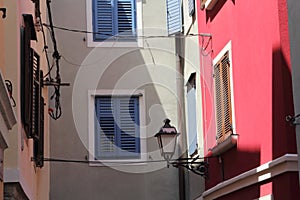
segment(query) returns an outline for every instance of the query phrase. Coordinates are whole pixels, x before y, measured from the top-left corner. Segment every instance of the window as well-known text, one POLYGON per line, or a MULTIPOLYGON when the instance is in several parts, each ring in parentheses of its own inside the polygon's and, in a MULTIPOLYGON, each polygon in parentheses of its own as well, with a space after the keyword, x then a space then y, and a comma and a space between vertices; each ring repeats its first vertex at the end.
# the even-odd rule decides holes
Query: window
POLYGON ((89 165, 94 166, 110 165, 107 160, 112 161, 116 164, 120 162, 135 160, 142 161, 147 160, 146 144, 145 107, 144 90, 89 90, 89 115, 88 119, 89 141, 89 161, 99 161, 99 163, 94 162, 89 165))
POLYGON ((196 104, 196 73, 192 73, 190 76, 188 81, 186 85, 187 87, 187 115, 188 120, 187 124, 188 128, 188 143, 189 155, 192 156, 196 154, 198 145, 197 142, 197 116, 196 111, 197 113, 196 104))
MULTIPOLYGON (((89 91, 90 100, 89 103, 89 144, 90 160, 93 161, 97 160, 102 161, 108 160, 121 161, 134 159, 137 160, 146 160, 146 143, 145 129, 143 128, 145 125, 145 104, 142 90, 135 91, 127 90, 119 90, 115 91, 105 90, 97 90, 95 91, 89 91)), ((99 165, 94 163, 91 165, 99 165)))
POLYGON ((222 142, 229 137, 233 133, 232 128, 233 130, 232 123, 232 108, 231 103, 232 105, 231 96, 231 88, 230 73, 230 69, 229 52, 227 51, 214 67, 215 89, 215 95, 216 113, 217 135, 217 143, 221 143, 222 142))
POLYGON ((169 35, 181 32, 182 30, 182 26, 181 11, 181 7, 180 0, 167 0, 167 27, 168 33, 169 35))
POLYGON ((113 36, 118 35, 122 36, 120 39, 124 36, 124 40, 129 39, 131 37, 136 35, 136 7, 135 0, 93 0, 93 33, 94 31, 93 37, 94 41, 102 41, 107 39, 113 36))
POLYGON ((34 27, 33 19, 32 15, 24 14, 23 16, 24 22, 24 26, 21 30, 21 97, 21 119, 24 130, 28 138, 33 138, 34 142, 33 152, 34 156, 34 160, 37 167, 43 167, 44 129, 44 100, 42 96, 43 78, 43 73, 40 69, 40 56, 30 46, 31 40, 36 40, 36 35, 34 27))
POLYGON ((21 116, 22 122, 26 135, 33 138, 37 137, 39 129, 39 111, 40 109, 39 104, 39 100, 41 96, 41 90, 42 80, 40 68, 40 58, 38 54, 30 47, 30 40, 36 40, 36 36, 34 27, 33 23, 33 19, 32 15, 27 15, 23 15, 24 23, 24 28, 21 29, 21 116))

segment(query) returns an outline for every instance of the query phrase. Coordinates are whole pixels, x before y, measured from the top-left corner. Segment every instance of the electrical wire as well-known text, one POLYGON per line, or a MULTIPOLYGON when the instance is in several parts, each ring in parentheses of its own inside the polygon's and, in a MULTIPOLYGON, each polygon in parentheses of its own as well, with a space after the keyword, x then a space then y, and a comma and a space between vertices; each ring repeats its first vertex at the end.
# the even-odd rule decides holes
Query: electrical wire
POLYGON ((43 160, 46 162, 52 162, 69 163, 74 163, 91 164, 134 164, 151 163, 166 162, 166 160, 155 160, 137 161, 120 162, 114 161, 100 161, 94 160, 96 161, 82 160, 65 159, 53 158, 44 158, 43 160))
POLYGON ((13 97, 13 86, 11 81, 9 80, 5 80, 5 85, 6 83, 7 90, 9 94, 9 96, 12 101, 12 107, 16 107, 16 103, 14 98, 13 97))
MULTIPOLYGON (((59 119, 61 117, 62 113, 61 105, 60 100, 60 89, 61 83, 60 70, 59 61, 61 57, 58 51, 57 43, 54 30, 52 16, 51 8, 50 4, 51 0, 47 0, 46 3, 48 13, 48 17, 50 25, 47 27, 50 33, 50 35, 53 45, 54 51, 52 55, 53 59, 55 62, 56 69, 56 73, 55 82, 52 80, 50 80, 50 82, 54 82, 53 86, 54 88, 54 93, 51 97, 50 100, 54 99, 55 103, 55 111, 51 108, 49 108, 48 112, 49 116, 55 120, 59 119)), ((49 69, 48 75, 49 74, 50 75, 54 65, 49 69)))
MULTIPOLYGON (((115 35, 98 32, 89 31, 85 30, 76 29, 66 28, 68 27, 57 26, 53 25, 53 28, 65 31, 79 33, 97 34, 105 36, 103 38, 103 39, 107 39, 107 36, 115 38, 131 39, 135 38, 139 38, 143 39, 143 38, 147 39, 156 38, 179 38, 194 37, 198 37, 202 35, 199 33, 190 33, 186 35, 160 35, 144 36, 140 35, 136 36, 122 35, 115 35)), ((44 26, 48 28, 51 26, 49 24, 43 23, 43 27, 44 26)))
MULTIPOLYGON (((73 163, 92 164, 133 164, 152 163, 167 162, 166 160, 153 160, 135 161, 128 161, 124 162, 120 161, 121 162, 115 161, 105 161, 91 160, 93 161, 87 160, 80 160, 72 159, 54 158, 43 158, 43 161, 48 162, 68 163, 73 163)), ((170 164, 178 165, 181 163, 178 161, 187 161, 183 163, 185 164, 190 160, 194 161, 197 160, 202 160, 210 158, 217 158, 217 156, 209 156, 205 157, 190 158, 178 159, 171 159, 170 162, 169 160, 170 164)), ((34 159, 36 158, 32 158, 32 161, 36 160, 34 159)), ((197 163, 201 163, 199 162, 194 162, 197 163)))

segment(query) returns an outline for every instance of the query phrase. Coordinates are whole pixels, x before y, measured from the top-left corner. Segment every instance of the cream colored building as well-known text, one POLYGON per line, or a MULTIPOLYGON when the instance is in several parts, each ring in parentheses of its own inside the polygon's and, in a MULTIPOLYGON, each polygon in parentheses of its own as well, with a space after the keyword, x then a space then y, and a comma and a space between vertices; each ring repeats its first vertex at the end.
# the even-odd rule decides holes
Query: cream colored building
POLYGON ((39 86, 42 82, 42 78, 37 78, 39 73, 39 68, 47 73, 47 66, 43 50, 44 46, 42 33, 38 24, 38 12, 39 8, 41 12, 41 18, 46 22, 46 16, 45 1, 19 0, 1 0, 1 7, 5 7, 7 11, 7 15, 5 19, 0 19, 1 33, 1 70, 5 67, 5 78, 11 81, 13 90, 12 95, 16 105, 13 109, 17 120, 17 125, 13 127, 9 134, 7 134, 7 143, 8 147, 4 155, 4 191, 6 199, 16 199, 45 200, 49 199, 49 167, 48 163, 43 163, 43 156, 47 156, 49 151, 48 140, 49 136, 48 125, 48 114, 44 115, 42 111, 47 109, 48 105, 45 100, 45 106, 41 103, 42 97, 46 100, 48 99, 47 88, 39 86), (33 162, 38 159, 39 162, 33 162), (33 79, 29 78, 33 75, 33 79))
POLYGON ((6 18, 5 16, 6 12, 5 8, 3 4, 2 0, 0 2, 0 7, 3 11, 0 15, 0 47, 1 51, 0 56, 0 200, 2 200, 4 196, 4 184, 3 182, 4 178, 3 167, 5 162, 4 159, 4 151, 8 148, 10 148, 9 144, 8 137, 10 133, 9 132, 16 123, 16 118, 9 98, 9 94, 6 87, 5 80, 7 78, 5 73, 6 71, 7 66, 5 64, 5 58, 3 52, 5 50, 4 41, 4 27, 3 22, 6 18))

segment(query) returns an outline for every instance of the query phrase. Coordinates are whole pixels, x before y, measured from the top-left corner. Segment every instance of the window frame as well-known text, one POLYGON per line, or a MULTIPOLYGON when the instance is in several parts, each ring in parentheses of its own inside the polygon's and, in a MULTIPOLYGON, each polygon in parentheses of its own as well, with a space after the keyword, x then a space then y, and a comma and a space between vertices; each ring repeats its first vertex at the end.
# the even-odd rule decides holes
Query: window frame
POLYGON ((212 10, 215 6, 219 0, 200 0, 200 7, 203 11, 203 9, 209 10, 212 10))
POLYGON ((193 157, 194 155, 198 155, 199 153, 198 148, 199 150, 199 142, 198 138, 199 134, 198 129, 198 125, 197 123, 198 119, 197 112, 198 114, 197 107, 197 87, 198 89, 197 82, 197 78, 198 76, 196 72, 192 72, 194 73, 191 73, 187 82, 185 86, 186 86, 186 94, 185 92, 186 98, 186 110, 187 120, 188 118, 187 126, 188 150, 189 156, 193 157), (194 117, 191 120, 190 117, 194 117), (193 99, 189 99, 192 97, 193 99), (190 93, 193 92, 194 94, 190 93))
MULTIPOLYGON (((93 40, 96 42, 100 42, 110 38, 114 35, 122 35, 126 36, 131 37, 133 37, 127 40, 132 40, 136 40, 136 10, 135 6, 136 6, 135 0, 97 0, 93 0, 92 4, 93 10, 93 32, 97 32, 97 18, 101 16, 102 20, 105 19, 108 21, 112 20, 111 21, 111 28, 112 36, 107 36, 99 34, 104 38, 98 38, 100 37, 96 35, 98 34, 93 34, 93 40), (119 20, 119 2, 121 3, 125 3, 126 1, 130 4, 131 8, 130 12, 131 14, 131 24, 130 29, 131 27, 132 34, 128 35, 122 33, 124 32, 119 32, 119 29, 123 27, 118 25, 120 24, 119 20), (107 19, 103 16, 99 14, 98 13, 98 6, 99 1, 103 2, 102 3, 101 6, 104 2, 111 3, 107 5, 111 6, 108 9, 112 11, 111 14, 111 19, 107 19)), ((101 9, 100 8, 101 12, 107 13, 106 10, 101 9)), ((126 39, 119 38, 119 40, 126 40, 126 39)))
POLYGON ((93 26, 93 6, 94 0, 86 0, 86 4, 87 30, 88 31, 87 36, 87 46, 90 47, 142 47, 143 43, 142 39, 137 36, 142 35, 142 4, 143 0, 135 0, 135 6, 136 12, 135 21, 136 35, 136 39, 134 40, 118 40, 118 38, 114 39, 99 41, 94 41, 93 26))
POLYGON ((146 143, 145 119, 145 103, 144 90, 89 90, 88 93, 88 137, 89 145, 88 143, 89 151, 89 161, 91 161, 90 166, 103 166, 108 165, 105 163, 113 163, 117 165, 127 162, 130 164, 130 162, 142 162, 147 160, 146 143), (140 158, 125 158, 127 157, 115 159, 114 158, 96 159, 95 146, 95 98, 101 96, 120 96, 120 97, 124 96, 128 97, 129 96, 138 96, 139 105, 140 139, 140 158))
MULTIPOLYGON (((228 51, 228 59, 230 64, 229 71, 230 91, 230 96, 231 104, 230 102, 231 110, 231 118, 232 122, 231 126, 232 126, 231 134, 229 135, 224 135, 225 138, 223 139, 219 142, 217 137, 218 135, 217 128, 218 124, 217 119, 217 108, 214 109, 216 109, 215 113, 216 129, 216 143, 217 147, 219 145, 227 139, 230 138, 230 135, 234 135, 238 134, 236 132, 235 113, 234 101, 233 74, 232 55, 232 44, 230 40, 225 46, 214 59, 213 62, 213 71, 214 77, 215 75, 215 67, 221 60, 228 51)), ((216 96, 215 81, 215 76, 214 78, 214 102, 216 108, 216 96)))

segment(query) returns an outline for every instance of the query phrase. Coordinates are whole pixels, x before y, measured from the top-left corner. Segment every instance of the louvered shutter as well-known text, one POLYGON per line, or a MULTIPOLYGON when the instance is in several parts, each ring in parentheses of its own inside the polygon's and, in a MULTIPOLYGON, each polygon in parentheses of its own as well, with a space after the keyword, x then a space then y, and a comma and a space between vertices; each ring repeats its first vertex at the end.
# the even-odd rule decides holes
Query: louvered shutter
POLYGON ((116 126, 114 118, 115 114, 114 113, 114 103, 112 98, 108 97, 97 97, 95 103, 96 103, 95 107, 96 111, 96 118, 97 120, 95 124, 96 132, 95 136, 96 158, 113 157, 116 151, 116 145, 115 147, 116 139, 116 126))
POLYGON ((41 86, 40 67, 40 58, 38 54, 32 49, 31 51, 32 59, 31 64, 33 68, 33 85, 32 90, 33 88, 32 99, 32 106, 31 104, 32 109, 31 114, 32 112, 32 130, 31 137, 36 138, 40 137, 39 136, 40 126, 40 119, 39 121, 40 115, 40 106, 41 90, 41 86))
POLYGON ((139 148, 140 144, 139 131, 139 106, 138 97, 129 98, 123 97, 120 98, 118 98, 119 110, 119 120, 118 127, 119 135, 120 137, 118 146, 119 146, 121 151, 121 155, 126 156, 135 156, 135 158, 140 151, 139 148))
POLYGON ((113 35, 114 35, 113 31, 114 29, 113 16, 114 14, 112 1, 110 0, 93 0, 93 24, 94 40, 104 40, 108 38, 113 35))
POLYGON ((181 7, 180 0, 167 0, 167 27, 168 33, 169 35, 174 34, 180 32, 181 32, 182 28, 181 9, 181 7))
POLYGON ((203 10, 205 8, 205 4, 207 0, 200 0, 200 8, 203 10))
POLYGON ((231 133, 232 135, 232 117, 231 102, 230 79, 230 64, 229 62, 228 51, 215 66, 215 85, 216 105, 216 109, 217 131, 217 142, 220 143, 224 141, 231 133))
POLYGON ((135 1, 133 0, 117 0, 117 20, 118 28, 116 34, 118 33, 119 34, 129 36, 135 35, 135 23, 136 25, 135 18, 135 1))
POLYGON ((188 0, 189 10, 189 16, 192 16, 194 14, 195 10, 195 0, 188 0))
POLYGON ((95 138, 95 153, 96 159, 108 159, 131 158, 135 158, 139 157, 140 148, 139 131, 139 107, 137 98, 117 97, 96 97, 95 102, 96 116, 95 131, 96 129, 95 138))
POLYGON ((21 29, 21 119, 23 124, 24 130, 28 138, 29 137, 30 137, 32 130, 31 131, 32 117, 31 107, 32 103, 33 77, 33 71, 31 63, 32 57, 32 52, 30 46, 30 36, 31 34, 30 29, 25 27, 24 29, 21 29))
POLYGON ((135 0, 93 0, 93 22, 94 40, 99 41, 107 39, 111 36, 117 35, 119 34, 129 36, 134 36, 136 33, 136 17, 135 0))
POLYGON ((42 96, 39 100, 40 109, 39 118, 39 137, 34 139, 34 153, 35 163, 37 167, 43 167, 44 163, 44 99, 42 96))

